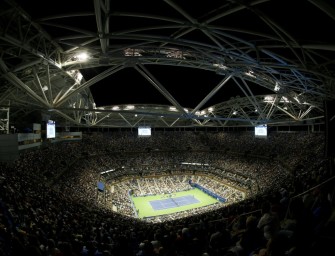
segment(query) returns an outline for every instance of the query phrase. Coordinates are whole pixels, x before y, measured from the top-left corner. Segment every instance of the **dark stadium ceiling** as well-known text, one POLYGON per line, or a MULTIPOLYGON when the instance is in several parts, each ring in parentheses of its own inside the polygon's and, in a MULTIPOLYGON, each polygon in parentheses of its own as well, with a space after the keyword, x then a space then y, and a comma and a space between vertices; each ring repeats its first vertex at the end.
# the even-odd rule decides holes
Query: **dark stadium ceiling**
POLYGON ((153 127, 203 127, 248 126, 264 123, 271 125, 323 122, 324 112, 324 101, 334 100, 335 58, 335 2, 322 0, 303 0, 179 1, 175 0, 119 1, 102 0, 88 1, 15 1, 5 0, 0 2, 0 80, 0 129, 6 129, 10 121, 8 117, 15 118, 39 111, 63 125, 98 127, 136 127, 140 125, 149 125, 153 127))

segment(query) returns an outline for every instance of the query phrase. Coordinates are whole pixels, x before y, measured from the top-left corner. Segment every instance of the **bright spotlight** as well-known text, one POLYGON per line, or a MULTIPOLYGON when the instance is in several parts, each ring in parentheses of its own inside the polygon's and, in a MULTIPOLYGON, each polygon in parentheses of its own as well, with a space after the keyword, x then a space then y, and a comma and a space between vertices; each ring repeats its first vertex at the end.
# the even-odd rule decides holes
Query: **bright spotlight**
POLYGON ((80 53, 76 56, 79 62, 80 61, 86 61, 88 58, 89 57, 87 53, 85 52, 81 52, 83 53, 80 53))

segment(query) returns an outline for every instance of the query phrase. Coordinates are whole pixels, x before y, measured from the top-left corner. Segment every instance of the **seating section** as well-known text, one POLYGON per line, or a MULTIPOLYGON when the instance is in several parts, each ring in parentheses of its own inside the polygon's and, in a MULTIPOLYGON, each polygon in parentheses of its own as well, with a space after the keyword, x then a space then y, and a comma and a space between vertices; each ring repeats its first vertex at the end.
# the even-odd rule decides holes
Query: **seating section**
POLYGON ((0 255, 70 255, 74 256, 91 255, 196 255, 333 255, 334 229, 334 178, 331 167, 332 159, 324 159, 324 134, 303 132, 281 133, 270 133, 267 139, 256 139, 251 132, 230 133, 216 132, 154 132, 151 138, 139 138, 131 131, 83 134, 83 141, 54 144, 34 150, 22 152, 19 159, 12 163, 0 163, 0 255), (159 217, 154 223, 135 218, 128 195, 130 189, 138 195, 168 193, 189 189, 188 184, 189 179, 228 199, 229 204, 211 206, 168 216, 159 217), (97 181, 105 183, 105 192, 97 191, 97 181))

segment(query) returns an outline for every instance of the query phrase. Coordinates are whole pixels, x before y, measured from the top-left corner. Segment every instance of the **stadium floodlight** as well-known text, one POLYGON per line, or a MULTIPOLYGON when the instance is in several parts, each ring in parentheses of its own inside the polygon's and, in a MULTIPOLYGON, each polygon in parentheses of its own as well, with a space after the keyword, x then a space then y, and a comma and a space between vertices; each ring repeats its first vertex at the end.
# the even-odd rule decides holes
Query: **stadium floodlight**
POLYGON ((74 57, 79 61, 84 61, 88 60, 89 56, 86 52, 82 52, 78 54, 74 57))
POLYGON ((274 88, 274 92, 275 90, 276 92, 280 90, 281 88, 280 84, 277 82, 276 83, 274 88))
POLYGON ((128 105, 123 109, 128 110, 134 110, 135 108, 136 107, 132 105, 128 105))

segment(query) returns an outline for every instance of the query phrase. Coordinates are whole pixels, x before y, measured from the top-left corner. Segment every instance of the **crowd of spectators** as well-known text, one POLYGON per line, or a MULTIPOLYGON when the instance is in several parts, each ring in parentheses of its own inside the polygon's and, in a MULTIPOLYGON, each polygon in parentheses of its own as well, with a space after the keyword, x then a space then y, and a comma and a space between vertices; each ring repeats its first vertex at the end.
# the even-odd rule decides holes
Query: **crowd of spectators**
MULTIPOLYGON (((136 197, 140 196, 157 195, 169 195, 177 192, 190 190, 193 187, 188 183, 191 181, 203 187, 228 201, 220 206, 235 203, 244 199, 246 194, 243 191, 239 190, 225 184, 226 180, 218 177, 218 176, 212 178, 208 175, 184 175, 183 171, 177 174, 175 171, 173 175, 165 175, 153 177, 154 176, 134 177, 129 177, 126 179, 119 182, 114 182, 113 180, 110 190, 111 192, 106 203, 115 206, 115 210, 122 214, 135 217, 136 215, 136 211, 133 207, 130 195, 127 191, 131 191, 131 195, 136 197)), ((162 217, 162 216, 156 218, 152 217, 150 220, 151 222, 162 221, 162 218, 175 219, 184 217, 189 213, 180 212, 169 216, 162 217)), ((190 211, 191 212, 207 211, 211 209, 216 209, 220 207, 216 205, 212 205, 202 209, 198 209, 190 211)))
MULTIPOLYGON (((83 141, 51 145, 30 151, 22 152, 19 159, 13 163, 0 163, 0 255, 53 255, 70 256, 109 255, 143 256, 148 255, 199 256, 237 255, 241 256, 258 255, 334 255, 334 213, 333 209, 334 181, 329 162, 334 159, 325 159, 323 154, 324 140, 321 134, 308 133, 272 134, 265 140, 256 140, 249 132, 236 134, 188 132, 160 132, 150 138, 138 138, 131 132, 119 132, 115 134, 84 134, 83 141), (115 211, 97 191, 97 181, 124 180, 124 189, 153 174, 159 177, 182 172, 186 175, 196 175, 198 181, 210 186, 209 175, 224 178, 229 186, 244 188, 251 195, 236 203, 214 209, 199 209, 195 212, 184 212, 183 219, 165 215, 159 223, 153 223, 126 216, 115 211), (180 163, 195 163, 208 164, 198 168, 180 163), (103 177, 100 172, 113 170, 103 177)), ((149 186, 141 183, 139 192, 149 186)), ((111 188, 109 197, 113 200, 111 188)))

